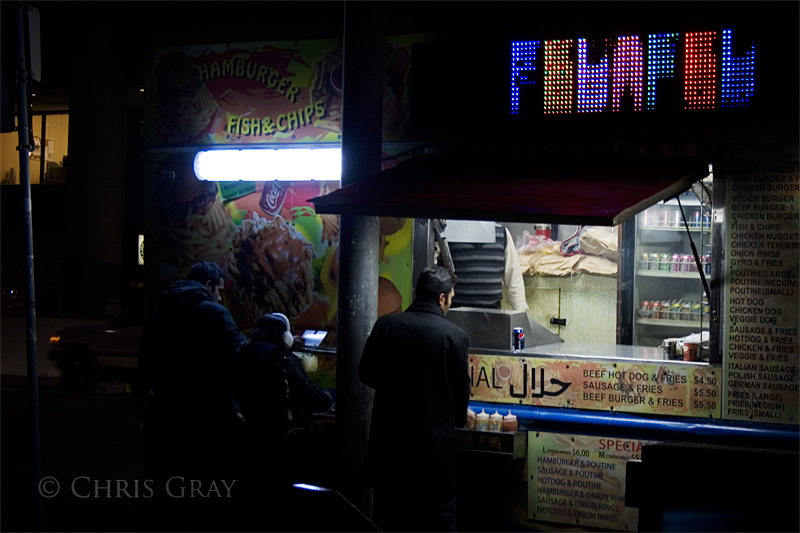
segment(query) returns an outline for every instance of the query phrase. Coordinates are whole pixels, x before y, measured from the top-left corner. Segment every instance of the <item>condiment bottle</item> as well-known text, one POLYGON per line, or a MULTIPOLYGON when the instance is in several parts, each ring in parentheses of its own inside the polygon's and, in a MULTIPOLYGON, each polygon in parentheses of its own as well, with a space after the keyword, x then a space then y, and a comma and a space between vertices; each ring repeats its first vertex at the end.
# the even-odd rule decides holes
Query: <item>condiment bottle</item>
POLYGON ((503 421, 504 431, 506 432, 517 433, 518 429, 517 417, 511 413, 509 409, 509 414, 503 417, 503 421))
POLYGON ((503 417, 497 411, 489 417, 489 423, 488 425, 489 431, 499 432, 503 431, 503 417))
POLYGON ((489 420, 489 416, 482 408, 482 412, 476 416, 476 430, 483 431, 488 431, 489 420))

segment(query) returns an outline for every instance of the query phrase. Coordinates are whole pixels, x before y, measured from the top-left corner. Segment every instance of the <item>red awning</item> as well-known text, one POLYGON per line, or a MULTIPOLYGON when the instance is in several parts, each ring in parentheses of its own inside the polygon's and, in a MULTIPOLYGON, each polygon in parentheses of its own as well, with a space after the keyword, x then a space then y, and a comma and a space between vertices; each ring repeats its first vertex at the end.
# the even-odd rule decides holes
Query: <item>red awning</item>
POLYGON ((695 159, 642 159, 564 160, 455 159, 441 156, 421 155, 410 159, 355 184, 345 186, 329 194, 312 199, 317 213, 368 216, 386 216, 586 225, 616 225, 661 200, 668 199, 690 188, 692 183, 708 176, 708 162, 695 159))

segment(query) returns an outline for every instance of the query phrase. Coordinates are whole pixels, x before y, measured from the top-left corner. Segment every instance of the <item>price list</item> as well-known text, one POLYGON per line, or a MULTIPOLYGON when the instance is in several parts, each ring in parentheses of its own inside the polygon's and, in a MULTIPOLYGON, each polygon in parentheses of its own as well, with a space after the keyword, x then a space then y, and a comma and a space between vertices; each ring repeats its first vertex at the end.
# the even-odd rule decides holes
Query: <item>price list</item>
POLYGON ((694 411, 713 411, 718 413, 717 409, 720 404, 720 379, 716 370, 712 369, 695 369, 692 376, 692 381, 690 384, 690 396, 691 406, 694 411))
POLYGON ((593 527, 636 532, 638 523, 638 509, 625 507, 625 483, 626 461, 631 460, 640 460, 642 446, 647 442, 629 439, 537 432, 530 432, 528 439, 528 492, 528 518, 532 520, 564 523, 587 527, 593 527))
POLYGON ((800 351, 798 309, 800 290, 798 283, 800 248, 800 178, 798 164, 744 164, 734 168, 727 182, 728 214, 726 218, 727 249, 725 299, 724 390, 723 418, 777 423, 798 424, 800 377, 798 373, 798 355, 800 351))
POLYGON ((577 361, 531 358, 517 358, 501 356, 485 356, 474 354, 469 356, 469 370, 471 381, 471 400, 484 401, 635 413, 698 417, 720 417, 720 395, 721 381, 718 369, 711 369, 706 365, 673 364, 665 361, 663 364, 616 362, 577 361))

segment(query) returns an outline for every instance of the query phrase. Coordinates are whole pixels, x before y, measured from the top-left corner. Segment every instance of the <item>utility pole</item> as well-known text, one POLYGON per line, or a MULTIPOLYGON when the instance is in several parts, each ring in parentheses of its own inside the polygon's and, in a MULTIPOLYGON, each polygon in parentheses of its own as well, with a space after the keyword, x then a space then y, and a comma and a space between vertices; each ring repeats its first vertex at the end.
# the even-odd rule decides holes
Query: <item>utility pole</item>
MULTIPOLYGON (((367 444, 374 392, 358 380, 357 369, 366 340, 377 318, 379 249, 379 218, 342 215, 340 242, 340 281, 338 310, 336 384, 337 395, 336 422, 340 454, 338 482, 340 492, 367 516, 372 516, 372 491, 362 484, 363 462, 367 444)), ((384 26, 384 5, 380 2, 349 1, 345 3, 342 157, 342 187, 354 183, 381 171, 384 26)))
POLYGON ((17 94, 17 105, 20 175, 20 183, 23 191, 24 241, 24 259, 26 274, 26 334, 27 380, 31 434, 32 480, 33 492, 35 531, 42 531, 42 496, 39 486, 41 479, 39 418, 35 298, 32 223, 32 204, 31 199, 29 154, 32 149, 28 115, 27 86, 29 75, 29 64, 26 58, 26 38, 25 31, 27 24, 26 10, 30 9, 21 2, 15 2, 17 67, 16 72, 17 94))

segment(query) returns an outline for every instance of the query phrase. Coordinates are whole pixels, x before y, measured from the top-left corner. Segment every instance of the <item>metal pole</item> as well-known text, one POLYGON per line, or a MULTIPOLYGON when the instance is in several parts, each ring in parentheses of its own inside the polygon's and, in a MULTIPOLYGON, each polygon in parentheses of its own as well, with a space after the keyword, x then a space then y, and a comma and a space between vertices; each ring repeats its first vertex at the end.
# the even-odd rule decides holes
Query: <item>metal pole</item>
POLYGON ((39 488, 41 477, 37 359, 35 298, 33 254, 32 215, 29 154, 32 148, 29 144, 30 136, 28 125, 28 116, 26 87, 28 75, 25 54, 25 6, 21 1, 15 4, 17 39, 17 97, 20 180, 23 193, 24 239, 24 258, 26 270, 26 331, 27 379, 31 435, 31 446, 35 531, 42 531, 42 498, 39 488))
MULTIPOLYGON (((340 454, 338 484, 343 495, 369 517, 372 513, 372 491, 364 486, 361 479, 370 423, 373 392, 358 380, 357 369, 366 340, 377 317, 378 283, 379 221, 377 217, 341 216, 340 271, 336 381, 337 391, 336 423, 340 454)), ((383 4, 379 2, 345 2, 342 162, 342 186, 348 185, 380 171, 381 159, 383 64, 384 37, 383 4)))

